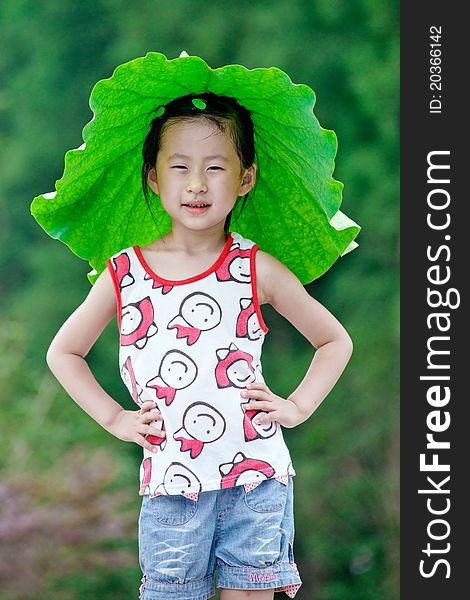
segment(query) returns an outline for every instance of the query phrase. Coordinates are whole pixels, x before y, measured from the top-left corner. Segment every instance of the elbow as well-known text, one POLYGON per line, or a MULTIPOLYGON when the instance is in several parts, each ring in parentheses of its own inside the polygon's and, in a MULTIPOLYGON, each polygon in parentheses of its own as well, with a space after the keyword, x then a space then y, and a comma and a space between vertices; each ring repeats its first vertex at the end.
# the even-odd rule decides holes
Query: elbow
POLYGON ((348 340, 347 338, 346 344, 347 350, 348 360, 351 358, 354 348, 352 340, 348 334, 348 340))
POLYGON ((51 343, 46 353, 46 362, 50 370, 55 374, 60 357, 62 353, 59 349, 55 337, 51 343))
POLYGON ((70 357, 74 357, 85 358, 86 354, 79 353, 70 348, 65 348, 57 343, 53 340, 50 345, 46 353, 46 362, 49 368, 54 375, 62 369, 64 368, 64 361, 68 361, 70 357))
POLYGON ((314 347, 317 351, 323 347, 329 347, 338 360, 344 361, 344 365, 348 363, 352 355, 353 351, 353 344, 352 340, 347 332, 343 328, 343 331, 335 337, 321 345, 315 346, 314 347))
POLYGON ((343 359, 346 365, 352 356, 353 350, 353 343, 351 338, 346 330, 341 326, 332 340, 335 349, 335 353, 337 357, 343 359))
POLYGON ((354 349, 352 340, 348 333, 345 330, 341 343, 344 353, 346 361, 349 361, 352 355, 354 349))
POLYGON ((46 353, 46 362, 49 368, 53 373, 54 371, 54 366, 56 358, 56 353, 53 342, 51 344, 46 353))

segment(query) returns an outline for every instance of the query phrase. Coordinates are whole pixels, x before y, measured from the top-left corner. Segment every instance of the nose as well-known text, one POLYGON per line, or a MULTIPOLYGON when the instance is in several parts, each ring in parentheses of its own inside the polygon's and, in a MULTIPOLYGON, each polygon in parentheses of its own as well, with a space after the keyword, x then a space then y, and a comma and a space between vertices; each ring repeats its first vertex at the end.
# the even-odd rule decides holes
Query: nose
POLYGON ((186 184, 186 190, 188 193, 192 193, 196 194, 208 191, 207 190, 207 185, 205 179, 203 175, 197 172, 193 171, 188 176, 186 184))

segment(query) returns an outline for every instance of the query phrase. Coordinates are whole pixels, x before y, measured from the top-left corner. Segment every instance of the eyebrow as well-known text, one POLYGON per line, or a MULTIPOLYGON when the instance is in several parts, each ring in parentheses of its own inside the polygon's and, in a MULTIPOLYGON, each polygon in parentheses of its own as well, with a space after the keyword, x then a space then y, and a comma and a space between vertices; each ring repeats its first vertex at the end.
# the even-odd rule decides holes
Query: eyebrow
MULTIPOLYGON (((220 155, 214 155, 206 156, 205 159, 208 160, 217 160, 215 159, 222 160, 226 162, 227 162, 227 158, 225 156, 218 154, 220 155)), ((180 153, 175 153, 170 156, 169 156, 168 160, 171 160, 177 158, 186 159, 190 159, 189 155, 185 155, 180 153)))

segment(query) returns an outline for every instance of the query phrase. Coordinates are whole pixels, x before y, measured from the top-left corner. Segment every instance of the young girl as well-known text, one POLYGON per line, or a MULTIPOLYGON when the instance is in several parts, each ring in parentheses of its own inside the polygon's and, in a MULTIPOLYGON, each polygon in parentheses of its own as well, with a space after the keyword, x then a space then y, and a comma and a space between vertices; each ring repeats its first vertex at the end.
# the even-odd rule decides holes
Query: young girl
POLYGON ((142 178, 145 196, 152 209, 149 187, 171 220, 171 229, 146 246, 131 245, 111 255, 87 297, 56 334, 47 353, 48 366, 73 399, 104 428, 119 439, 143 446, 144 455, 140 470, 141 511, 139 521, 139 558, 143 574, 140 596, 143 600, 204 600, 214 595, 214 571, 222 600, 271 599, 278 590, 293 598, 302 583, 294 560, 293 465, 280 427, 294 428, 308 419, 333 387, 348 362, 353 347, 347 332, 331 313, 308 294, 297 276, 276 258, 258 248, 257 242, 229 229, 235 203, 240 206, 257 183, 253 122, 249 111, 232 97, 205 92, 181 95, 158 107, 143 144, 142 178), (259 305, 269 303, 307 338, 317 351, 301 384, 285 399, 267 386, 262 375, 261 349, 267 330, 259 305), (119 363, 121 375, 139 410, 126 410, 105 392, 94 377, 84 359, 105 327, 116 314, 120 333, 119 363))

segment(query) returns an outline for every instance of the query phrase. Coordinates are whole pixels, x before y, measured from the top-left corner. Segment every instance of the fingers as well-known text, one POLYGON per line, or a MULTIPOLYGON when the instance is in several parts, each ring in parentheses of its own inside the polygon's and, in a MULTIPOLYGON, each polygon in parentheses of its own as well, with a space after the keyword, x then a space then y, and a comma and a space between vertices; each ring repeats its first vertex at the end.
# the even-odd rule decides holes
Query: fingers
POLYGON ((260 398, 264 398, 268 399, 272 393, 268 390, 262 389, 246 389, 248 390, 243 390, 239 393, 243 396, 241 397, 260 398))
POLYGON ((255 404, 258 408, 259 402, 263 402, 265 403, 273 401, 273 396, 271 392, 267 389, 254 389, 244 390, 240 393, 242 397, 250 400, 250 406, 253 401, 260 401, 255 404))
POLYGON ((152 452, 157 452, 158 448, 151 440, 147 439, 149 435, 159 438, 163 438, 166 436, 166 432, 160 429, 153 427, 148 424, 162 419, 162 415, 155 402, 150 400, 145 402, 141 405, 140 410, 136 411, 136 415, 138 420, 137 431, 134 439, 135 443, 152 452))
POLYGON ((144 435, 144 437, 151 435, 159 437, 163 437, 162 438, 166 436, 166 432, 162 429, 158 429, 149 425, 142 425, 139 429, 139 433, 143 435, 144 435))
POLYGON ((249 383, 245 386, 249 391, 257 389, 266 391, 266 392, 270 393, 270 391, 267 385, 263 382, 255 382, 257 381, 249 383))
POLYGON ((273 406, 272 402, 259 401, 255 401, 251 400, 251 401, 243 405, 246 410, 260 410, 269 412, 275 410, 273 406))
POLYGON ((139 416, 139 418, 140 422, 145 423, 149 423, 156 420, 162 420, 162 415, 160 411, 155 409, 145 413, 145 414, 139 416))
POLYGON ((277 401, 278 397, 274 395, 264 382, 254 382, 246 385, 246 389, 241 391, 241 396, 248 400, 244 407, 248 410, 253 410, 264 411, 264 414, 258 414, 254 419, 254 423, 258 425, 263 425, 268 424, 277 420, 278 413, 277 410, 279 406, 277 401))
POLYGON ((272 411, 268 413, 259 414, 255 417, 254 422, 258 425, 264 425, 268 424, 277 420, 277 415, 279 414, 275 411, 272 411))
POLYGON ((155 402, 151 400, 147 401, 146 401, 141 405, 140 410, 140 414, 144 415, 143 414, 153 409, 157 406, 155 402))
POLYGON ((139 431, 136 435, 134 441, 141 446, 146 449, 152 452, 157 452, 159 448, 155 445, 158 441, 151 438, 166 438, 166 432, 162 430, 152 427, 148 425, 142 425, 139 429, 139 431))
POLYGON ((138 434, 136 434, 136 436, 134 440, 135 442, 136 443, 149 451, 154 453, 158 451, 158 446, 157 446, 153 444, 149 441, 147 439, 144 435, 138 434))

